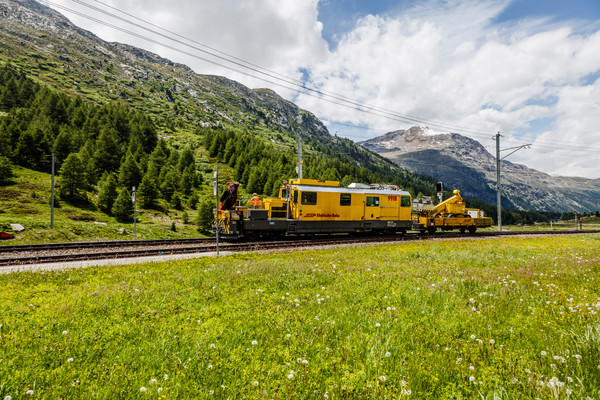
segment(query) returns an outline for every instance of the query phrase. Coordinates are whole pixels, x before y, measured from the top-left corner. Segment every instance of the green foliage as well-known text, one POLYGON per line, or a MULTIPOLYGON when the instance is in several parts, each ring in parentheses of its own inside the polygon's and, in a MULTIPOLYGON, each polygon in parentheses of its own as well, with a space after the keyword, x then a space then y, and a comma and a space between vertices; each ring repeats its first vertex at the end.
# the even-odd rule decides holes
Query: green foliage
POLYGON ((116 217, 118 221, 123 222, 132 222, 133 218, 133 209, 132 196, 130 191, 126 188, 119 189, 118 195, 114 204, 112 208, 112 214, 116 217))
POLYGON ((84 193, 88 185, 83 165, 79 157, 76 153, 71 153, 66 159, 60 169, 58 184, 58 188, 62 199, 70 201, 86 198, 84 193))
POLYGON ((131 153, 128 153, 125 160, 121 165, 119 171, 119 177, 118 181, 120 186, 130 188, 139 186, 142 179, 142 174, 139 166, 134 157, 131 153))
POLYGON ((211 198, 207 198, 201 202, 199 208, 198 206, 197 223, 198 229, 202 232, 210 232, 212 228, 212 224, 214 219, 213 211, 215 204, 211 198))
POLYGON ((98 204, 98 208, 106 213, 111 213, 114 204, 117 197, 118 193, 117 189, 118 185, 117 179, 115 173, 106 173, 104 177, 99 184, 98 204))
POLYGON ((155 179, 151 178, 149 174, 145 174, 139 186, 137 193, 141 196, 142 202, 142 206, 145 208, 152 208, 156 207, 156 202, 159 195, 159 191, 155 179))
POLYGON ((9 182, 14 177, 13 168, 12 164, 8 158, 3 156, 0 156, 0 184, 5 184, 9 182))

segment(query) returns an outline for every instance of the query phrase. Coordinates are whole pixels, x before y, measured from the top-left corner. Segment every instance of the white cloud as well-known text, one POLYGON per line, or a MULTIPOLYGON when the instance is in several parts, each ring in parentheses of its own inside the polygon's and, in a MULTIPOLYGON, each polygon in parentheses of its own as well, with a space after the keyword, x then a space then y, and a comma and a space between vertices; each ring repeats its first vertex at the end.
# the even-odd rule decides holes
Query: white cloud
MULTIPOLYGON (((340 41, 335 49, 328 49, 317 14, 318 0, 225 0, 217 2, 206 0, 159 0, 149 3, 138 0, 108 0, 116 7, 202 43, 296 79, 301 77, 300 68, 309 72, 309 83, 324 90, 381 108, 464 129, 452 129, 488 144, 490 134, 499 130, 505 134, 504 143, 508 146, 527 140, 535 141, 531 150, 516 153, 509 159, 554 174, 600 177, 600 164, 590 165, 595 155, 586 147, 598 141, 600 82, 584 82, 586 77, 600 72, 600 24, 588 23, 583 30, 576 22, 550 22, 544 19, 530 19, 514 22, 496 23, 495 19, 510 2, 489 0, 429 0, 395 14, 363 17, 350 32, 336 34, 340 41), (547 118, 546 126, 538 127, 535 122, 547 118), (471 130, 487 132, 470 134, 471 130)), ((95 32, 104 39, 132 43, 191 66, 196 72, 224 75, 252 87, 270 86, 284 97, 295 99, 298 104, 325 120, 370 126, 372 135, 417 124, 392 120, 354 110, 293 92, 147 43, 73 17, 74 22, 95 32)), ((71 1, 58 0, 73 8, 71 1)))

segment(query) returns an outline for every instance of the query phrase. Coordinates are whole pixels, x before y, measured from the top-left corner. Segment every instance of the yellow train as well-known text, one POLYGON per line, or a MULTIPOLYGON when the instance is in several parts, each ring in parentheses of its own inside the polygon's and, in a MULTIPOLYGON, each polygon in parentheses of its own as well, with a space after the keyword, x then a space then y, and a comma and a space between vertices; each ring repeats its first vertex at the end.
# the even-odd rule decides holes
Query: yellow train
POLYGON ((243 206, 235 205, 237 194, 237 185, 231 185, 221 198, 221 205, 216 214, 220 234, 235 236, 255 236, 259 237, 280 236, 287 234, 346 233, 376 232, 389 233, 404 233, 413 227, 411 194, 391 185, 375 185, 353 184, 346 188, 339 187, 339 182, 308 179, 295 179, 281 186, 278 197, 264 199, 254 205, 243 206))

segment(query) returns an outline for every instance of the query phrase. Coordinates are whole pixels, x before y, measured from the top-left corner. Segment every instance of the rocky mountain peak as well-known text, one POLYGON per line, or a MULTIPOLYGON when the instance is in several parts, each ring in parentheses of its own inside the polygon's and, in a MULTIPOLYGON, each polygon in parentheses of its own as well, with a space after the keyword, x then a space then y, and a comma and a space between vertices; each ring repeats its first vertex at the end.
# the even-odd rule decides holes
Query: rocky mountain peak
MULTIPOLYGON (((477 141, 456 133, 441 133, 420 125, 404 130, 399 130, 359 143, 363 146, 393 161, 410 171, 432 176, 442 181, 447 188, 460 189, 463 196, 478 198, 490 203, 495 203, 496 171, 496 161, 494 156, 477 141)), ((502 164, 502 176, 503 206, 522 209, 585 211, 596 209, 600 198, 600 186, 598 181, 581 178, 554 177, 521 164, 514 164, 504 160, 502 164)))

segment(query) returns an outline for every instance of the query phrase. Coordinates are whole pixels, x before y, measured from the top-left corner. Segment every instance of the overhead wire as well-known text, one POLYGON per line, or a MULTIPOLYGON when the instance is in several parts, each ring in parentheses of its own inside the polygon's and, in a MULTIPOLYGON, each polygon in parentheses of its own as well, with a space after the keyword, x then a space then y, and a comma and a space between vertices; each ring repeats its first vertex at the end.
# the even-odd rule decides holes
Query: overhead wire
MULTIPOLYGON (((168 36, 110 12, 86 3, 81 0, 70 0, 76 3, 103 14, 193 49, 221 60, 270 78, 270 80, 230 66, 175 47, 86 14, 47 0, 45 2, 55 7, 93 21, 103 25, 138 38, 197 59, 294 92, 376 116, 405 123, 415 123, 440 129, 461 132, 477 137, 489 137, 490 132, 486 132, 470 128, 459 128, 451 124, 443 123, 396 112, 388 109, 372 106, 335 93, 307 85, 306 82, 287 76, 206 45, 169 30, 102 2, 98 0, 93 1, 143 23, 161 30, 173 36, 168 36), (198 45, 195 46, 173 37, 174 36, 198 45)), ((565 141, 561 147, 577 151, 600 151, 592 146, 577 146, 565 141)), ((557 141, 548 141, 546 145, 544 140, 538 139, 534 145, 555 149, 557 141)), ((374 131, 375 129, 357 125, 335 122, 335 124, 374 131)))
MULTIPOLYGON (((304 82, 273 71, 218 50, 186 37, 165 29, 159 26, 97 0, 94 1, 150 26, 160 29, 172 35, 203 47, 199 48, 188 43, 148 28, 95 6, 88 4, 81 0, 70 0, 76 3, 121 21, 201 52, 249 70, 301 88, 301 90, 294 89, 284 86, 283 87, 308 96, 310 92, 318 96, 310 96, 325 100, 324 97, 328 97, 339 102, 347 103, 352 109, 401 122, 422 124, 445 130, 455 130, 467 133, 488 135, 489 132, 444 123, 394 111, 388 109, 367 104, 330 91, 310 86, 304 82)), ((64 10, 113 28, 116 26, 83 13, 55 3, 50 1, 45 2, 64 10)), ((161 45, 165 45, 170 49, 190 55, 189 53, 158 42, 144 36, 134 35, 139 38, 161 45)), ((226 66, 204 58, 199 59, 222 67, 226 66)), ((253 78, 265 80, 255 76, 244 74, 253 78)), ((233 70, 239 73, 244 73, 238 70, 233 70)), ((275 84, 272 80, 266 82, 275 84)), ((132 34, 127 29, 127 33, 132 34)))

